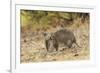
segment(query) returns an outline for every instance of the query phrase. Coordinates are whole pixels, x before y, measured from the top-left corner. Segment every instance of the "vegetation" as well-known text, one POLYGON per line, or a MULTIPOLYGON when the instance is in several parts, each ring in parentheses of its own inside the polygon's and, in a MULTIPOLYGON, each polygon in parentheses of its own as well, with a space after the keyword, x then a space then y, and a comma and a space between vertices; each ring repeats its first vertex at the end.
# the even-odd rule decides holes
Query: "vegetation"
POLYGON ((87 19, 89 19, 89 14, 88 13, 84 13, 72 12, 64 12, 50 11, 43 11, 29 10, 21 10, 21 26, 24 27, 27 25, 32 27, 32 29, 41 28, 39 27, 43 28, 42 27, 48 28, 46 27, 51 27, 64 26, 62 27, 66 26, 71 25, 73 21, 79 18, 81 18, 82 23, 83 22, 87 19))
POLYGON ((52 11, 48 11, 32 10, 26 10, 22 9, 20 12, 21 33, 21 63, 38 62, 55 61, 73 60, 84 60, 89 59, 90 55, 89 44, 89 22, 90 18, 89 13, 75 12, 68 12, 52 11), (57 30, 61 28, 70 29, 75 35, 77 42, 81 47, 82 48, 77 48, 79 52, 77 53, 79 54, 78 56, 74 56, 73 49, 69 48, 61 52, 62 48, 58 48, 60 49, 59 52, 54 53, 56 52, 49 53, 47 52, 45 47, 44 42, 43 32, 48 32, 48 33, 57 31, 57 30))

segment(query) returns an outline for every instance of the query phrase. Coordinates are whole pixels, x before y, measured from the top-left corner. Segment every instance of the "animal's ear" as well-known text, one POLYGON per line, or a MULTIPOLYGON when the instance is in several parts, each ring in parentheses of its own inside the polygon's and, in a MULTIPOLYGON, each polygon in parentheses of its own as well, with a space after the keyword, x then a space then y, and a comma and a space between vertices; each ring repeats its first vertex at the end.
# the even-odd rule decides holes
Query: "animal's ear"
POLYGON ((49 39, 51 36, 51 34, 49 33, 45 32, 44 31, 43 36, 45 39, 49 39))
POLYGON ((51 33, 51 39, 52 39, 56 38, 54 37, 54 33, 51 33))

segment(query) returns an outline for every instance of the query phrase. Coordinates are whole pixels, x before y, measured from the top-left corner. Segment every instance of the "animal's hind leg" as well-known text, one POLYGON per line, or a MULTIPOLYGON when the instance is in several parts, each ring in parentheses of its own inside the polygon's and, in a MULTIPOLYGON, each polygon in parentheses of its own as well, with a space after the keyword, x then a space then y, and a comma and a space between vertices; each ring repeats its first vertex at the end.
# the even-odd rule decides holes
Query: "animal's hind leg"
POLYGON ((71 48, 72 46, 72 44, 70 44, 69 43, 68 48, 71 48))
POLYGON ((71 48, 72 47, 72 43, 71 40, 68 40, 67 44, 68 48, 71 48))

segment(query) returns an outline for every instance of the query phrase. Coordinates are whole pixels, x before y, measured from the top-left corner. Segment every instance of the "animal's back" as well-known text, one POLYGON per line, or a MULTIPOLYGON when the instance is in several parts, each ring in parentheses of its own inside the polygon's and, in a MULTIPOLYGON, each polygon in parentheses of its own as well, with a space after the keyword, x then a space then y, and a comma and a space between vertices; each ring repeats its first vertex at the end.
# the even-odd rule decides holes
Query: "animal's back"
POLYGON ((70 31, 66 29, 62 29, 54 33, 55 36, 57 41, 61 43, 65 43, 66 41, 75 39, 74 34, 70 31))

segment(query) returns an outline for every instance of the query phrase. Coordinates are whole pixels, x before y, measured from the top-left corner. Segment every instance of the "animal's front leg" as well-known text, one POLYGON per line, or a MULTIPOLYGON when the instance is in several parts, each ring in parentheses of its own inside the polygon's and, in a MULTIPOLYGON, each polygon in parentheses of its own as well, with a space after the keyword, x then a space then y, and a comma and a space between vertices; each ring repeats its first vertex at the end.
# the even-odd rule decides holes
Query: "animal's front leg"
POLYGON ((46 50, 49 51, 49 45, 48 40, 45 40, 45 42, 46 50))

